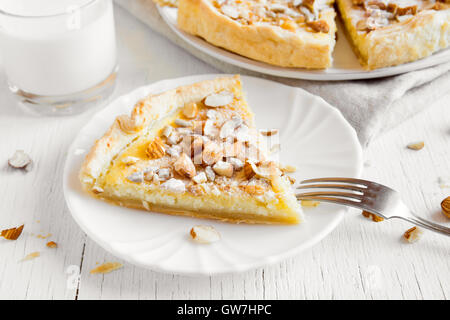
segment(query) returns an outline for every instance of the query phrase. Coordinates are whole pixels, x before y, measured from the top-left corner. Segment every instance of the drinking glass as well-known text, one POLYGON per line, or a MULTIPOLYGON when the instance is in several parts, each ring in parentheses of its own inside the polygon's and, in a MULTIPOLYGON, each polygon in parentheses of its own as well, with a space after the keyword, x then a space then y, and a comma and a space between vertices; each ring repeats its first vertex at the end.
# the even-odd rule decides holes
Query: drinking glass
POLYGON ((0 5, 0 52, 10 91, 15 95, 21 105, 36 113, 44 115, 66 115, 79 113, 105 100, 113 92, 118 68, 117 64, 115 31, 112 0, 1 0, 0 5))

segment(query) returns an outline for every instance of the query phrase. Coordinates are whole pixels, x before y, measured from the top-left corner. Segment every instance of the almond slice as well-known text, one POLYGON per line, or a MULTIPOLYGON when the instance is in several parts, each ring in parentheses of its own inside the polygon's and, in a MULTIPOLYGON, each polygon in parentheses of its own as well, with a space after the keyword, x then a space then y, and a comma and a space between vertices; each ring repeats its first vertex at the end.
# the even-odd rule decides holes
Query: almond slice
POLYGON ((417 151, 423 149, 425 145, 424 142, 413 142, 415 143, 411 143, 407 145, 407 149, 408 148, 412 150, 416 150, 417 151))
POLYGON ((233 101, 234 97, 234 96, 231 92, 225 91, 223 91, 219 93, 214 93, 206 97, 204 104, 209 107, 219 107, 224 106, 229 104, 233 101))
POLYGON ((165 153, 165 149, 163 141, 158 137, 157 137, 151 142, 150 142, 146 150, 147 156, 151 159, 157 159, 163 157, 165 153))
POLYGON ((49 242, 45 245, 50 248, 57 248, 58 246, 56 242, 52 241, 49 242))
POLYGON ((16 228, 13 228, 2 230, 0 236, 3 237, 8 240, 17 240, 20 236, 23 230, 24 226, 25 225, 22 225, 16 228))
POLYGON ((213 167, 213 169, 218 175, 228 177, 232 177, 233 173, 233 165, 230 163, 229 163, 222 161, 218 161, 213 167))
POLYGON ((189 156, 184 153, 182 153, 180 157, 178 159, 174 164, 174 169, 181 175, 186 176, 189 178, 193 178, 196 174, 196 169, 194 164, 189 156))
POLYGON ((192 119, 196 117, 198 113, 198 107, 196 103, 192 102, 193 103, 187 103, 189 104, 185 105, 182 112, 185 117, 189 119, 192 119))

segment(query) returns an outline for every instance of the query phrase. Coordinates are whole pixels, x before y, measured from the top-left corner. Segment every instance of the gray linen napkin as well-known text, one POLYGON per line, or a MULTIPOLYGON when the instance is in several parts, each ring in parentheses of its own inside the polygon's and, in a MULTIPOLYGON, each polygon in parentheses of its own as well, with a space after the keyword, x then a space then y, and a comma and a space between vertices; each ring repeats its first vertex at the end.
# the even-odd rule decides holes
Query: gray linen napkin
POLYGON ((327 82, 291 79, 269 76, 246 70, 221 61, 206 54, 194 48, 181 39, 168 27, 159 14, 155 5, 151 0, 114 0, 120 5, 157 32, 163 35, 198 58, 226 73, 237 73, 258 76, 270 79, 293 86, 299 87, 320 96, 332 105, 338 108, 357 131, 361 144, 365 146, 380 133, 389 130, 408 118, 424 109, 437 99, 450 93, 450 62, 433 67, 412 72, 401 75, 379 79, 351 81, 345 81, 327 82))

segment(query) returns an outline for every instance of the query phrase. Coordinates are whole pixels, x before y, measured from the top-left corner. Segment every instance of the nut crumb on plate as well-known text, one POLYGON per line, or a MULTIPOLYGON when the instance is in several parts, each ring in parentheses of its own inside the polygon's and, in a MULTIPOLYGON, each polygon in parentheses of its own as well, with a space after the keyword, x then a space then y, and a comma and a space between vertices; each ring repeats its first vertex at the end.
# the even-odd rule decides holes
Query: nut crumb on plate
POLYGON ((221 238, 220 234, 214 227, 210 226, 198 225, 199 226, 195 226, 190 230, 190 234, 192 238, 195 242, 206 244, 212 243, 220 240, 221 238))
POLYGON ((320 203, 319 201, 305 200, 301 200, 301 205, 304 207, 317 207, 320 203))

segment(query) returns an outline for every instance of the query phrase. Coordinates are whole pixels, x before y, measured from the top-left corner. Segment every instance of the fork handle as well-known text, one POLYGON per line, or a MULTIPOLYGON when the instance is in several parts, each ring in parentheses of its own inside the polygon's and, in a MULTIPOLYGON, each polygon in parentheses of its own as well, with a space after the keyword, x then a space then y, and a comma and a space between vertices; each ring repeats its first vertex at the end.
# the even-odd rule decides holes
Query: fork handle
POLYGON ((450 236, 450 228, 446 227, 443 226, 427 220, 415 215, 412 211, 410 217, 399 217, 402 219, 412 223, 418 226, 434 231, 445 235, 450 236))

